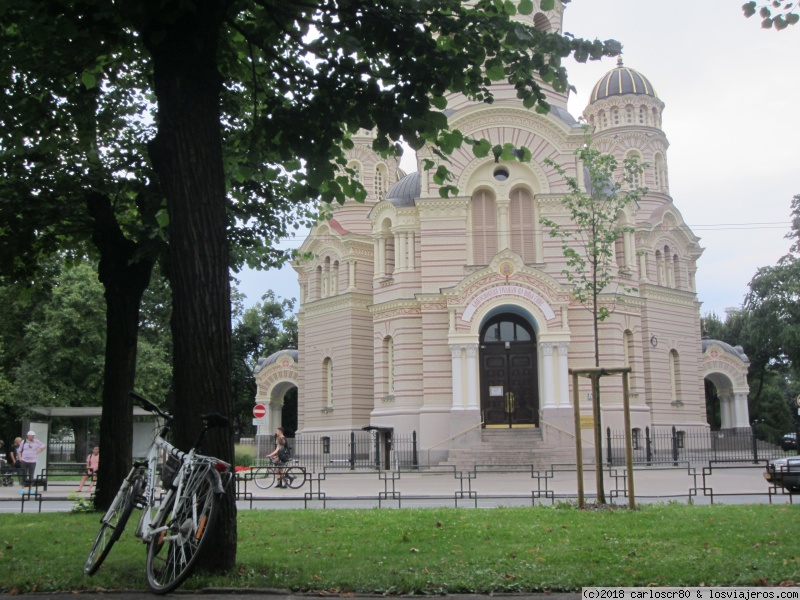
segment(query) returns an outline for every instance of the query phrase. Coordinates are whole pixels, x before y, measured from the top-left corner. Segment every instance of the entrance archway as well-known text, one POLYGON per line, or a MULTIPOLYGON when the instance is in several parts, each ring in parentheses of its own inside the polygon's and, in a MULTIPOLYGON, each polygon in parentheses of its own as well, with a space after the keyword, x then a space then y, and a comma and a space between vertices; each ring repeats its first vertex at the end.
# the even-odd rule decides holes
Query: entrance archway
POLYGON ((492 317, 481 327, 479 355, 480 375, 480 406, 485 428, 539 427, 539 403, 536 334, 531 324, 518 314, 504 313, 492 317))
POLYGON ((258 390, 255 400, 256 404, 263 404, 267 409, 266 415, 260 419, 254 419, 254 423, 257 427, 257 435, 271 435, 276 427, 281 426, 288 432, 296 430, 298 426, 298 417, 297 390, 299 381, 298 368, 298 351, 293 349, 280 351, 260 360, 254 372, 258 390))

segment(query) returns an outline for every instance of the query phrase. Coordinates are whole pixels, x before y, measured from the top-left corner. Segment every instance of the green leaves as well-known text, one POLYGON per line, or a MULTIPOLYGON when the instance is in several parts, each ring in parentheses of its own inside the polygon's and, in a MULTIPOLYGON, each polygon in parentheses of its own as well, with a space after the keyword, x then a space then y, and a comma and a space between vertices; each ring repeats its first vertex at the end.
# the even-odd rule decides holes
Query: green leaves
POLYGON ((533 13, 534 7, 532 0, 520 0, 520 1, 517 7, 518 12, 522 15, 529 15, 533 13))
POLYGON ((757 11, 761 20, 761 27, 767 29, 775 28, 777 30, 782 30, 800 21, 800 16, 795 12, 799 6, 793 2, 785 2, 781 0, 774 0, 771 2, 760 6, 754 1, 749 1, 742 5, 742 9, 744 16, 748 18, 754 16, 757 11), (775 14, 776 11, 783 11, 783 14, 775 14))

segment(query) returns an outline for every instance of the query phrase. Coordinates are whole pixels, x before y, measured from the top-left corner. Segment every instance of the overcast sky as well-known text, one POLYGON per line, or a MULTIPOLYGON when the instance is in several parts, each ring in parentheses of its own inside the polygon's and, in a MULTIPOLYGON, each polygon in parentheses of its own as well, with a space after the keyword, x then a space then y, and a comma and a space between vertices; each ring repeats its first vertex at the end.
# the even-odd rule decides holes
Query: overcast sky
MULTIPOLYGON (((620 40, 624 47, 624 64, 648 77, 665 106, 662 126, 671 145, 667 155, 671 195, 676 206, 704 247, 696 279, 702 314, 714 312, 723 317, 725 308, 740 305, 750 280, 759 267, 774 264, 788 249, 789 213, 792 196, 800 193, 798 104, 800 100, 800 25, 780 32, 761 29, 757 18, 744 19, 740 7, 744 0, 711 0, 684 4, 657 0, 574 0, 566 8, 564 30, 579 37, 620 40)), ((299 297, 295 272, 288 266, 280 271, 241 273, 239 290, 246 294, 250 305, 270 288, 281 298, 299 297)), ((570 99, 569 110, 576 118, 583 112, 593 85, 617 63, 610 58, 597 63, 567 64, 571 81, 578 91, 570 99)), ((405 170, 414 170, 413 161, 402 161, 405 170)), ((288 242, 288 247, 298 247, 302 240, 288 242)))

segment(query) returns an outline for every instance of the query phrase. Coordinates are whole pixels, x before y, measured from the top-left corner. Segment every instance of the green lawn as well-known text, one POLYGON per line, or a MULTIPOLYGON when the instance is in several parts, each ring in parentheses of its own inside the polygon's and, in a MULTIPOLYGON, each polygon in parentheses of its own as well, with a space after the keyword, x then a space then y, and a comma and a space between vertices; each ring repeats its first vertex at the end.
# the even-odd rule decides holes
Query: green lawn
MULTIPOLYGON (((692 506, 670 504, 645 506, 635 512, 619 509, 580 511, 571 507, 472 509, 264 510, 239 512, 239 540, 236 571, 226 577, 201 575, 191 578, 183 588, 220 587, 284 588, 300 591, 395 593, 527 592, 545 590, 577 590, 584 586, 756 586, 800 583, 800 508, 788 505, 692 506)), ((98 514, 0 514, 0 592, 144 588, 145 547, 132 537, 133 523, 96 576, 83 577, 82 566, 97 529, 98 514)))

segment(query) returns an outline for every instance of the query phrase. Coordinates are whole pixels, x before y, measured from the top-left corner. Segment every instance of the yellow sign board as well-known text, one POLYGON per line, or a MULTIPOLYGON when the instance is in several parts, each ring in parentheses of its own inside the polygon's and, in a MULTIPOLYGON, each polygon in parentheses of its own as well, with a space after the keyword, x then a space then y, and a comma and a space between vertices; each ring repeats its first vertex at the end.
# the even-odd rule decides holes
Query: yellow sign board
POLYGON ((594 420, 592 415, 580 415, 580 429, 593 429, 594 425, 594 420))

